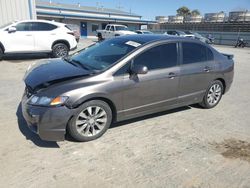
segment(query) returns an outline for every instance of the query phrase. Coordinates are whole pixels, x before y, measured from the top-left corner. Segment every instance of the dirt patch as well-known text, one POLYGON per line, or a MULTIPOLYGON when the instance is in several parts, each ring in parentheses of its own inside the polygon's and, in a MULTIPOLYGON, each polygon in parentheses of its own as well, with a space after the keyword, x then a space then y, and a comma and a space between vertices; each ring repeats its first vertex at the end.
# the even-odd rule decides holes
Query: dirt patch
POLYGON ((245 141, 233 139, 226 139, 228 140, 224 140, 224 142, 220 143, 214 143, 213 145, 215 146, 216 150, 220 152, 224 157, 228 158, 245 160, 249 162, 250 162, 250 143, 249 143, 245 141))

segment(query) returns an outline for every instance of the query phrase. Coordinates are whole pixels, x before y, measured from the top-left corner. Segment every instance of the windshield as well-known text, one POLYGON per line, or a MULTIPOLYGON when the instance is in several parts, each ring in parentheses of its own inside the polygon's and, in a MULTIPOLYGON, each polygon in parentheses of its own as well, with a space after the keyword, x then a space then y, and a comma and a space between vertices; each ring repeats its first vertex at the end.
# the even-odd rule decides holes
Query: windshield
POLYGON ((186 35, 186 33, 182 31, 176 31, 181 35, 186 35))
POLYGON ((117 38, 98 43, 96 43, 96 44, 85 49, 81 52, 75 55, 73 55, 70 59, 71 61, 76 62, 82 65, 82 67, 87 67, 92 70, 97 71, 101 71, 111 66, 117 61, 126 55, 140 45, 140 44, 133 41, 128 41, 123 39, 119 39, 117 38))
POLYGON ((128 30, 128 28, 124 26, 115 26, 117 31, 122 30, 128 30))

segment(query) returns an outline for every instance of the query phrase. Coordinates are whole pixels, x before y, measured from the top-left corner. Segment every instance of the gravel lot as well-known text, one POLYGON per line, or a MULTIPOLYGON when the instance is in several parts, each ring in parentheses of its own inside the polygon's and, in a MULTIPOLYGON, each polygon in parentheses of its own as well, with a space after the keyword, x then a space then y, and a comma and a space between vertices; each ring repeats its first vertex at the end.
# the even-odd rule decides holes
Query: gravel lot
MULTIPOLYGON (((79 143, 69 140, 62 142, 46 142, 41 140, 34 134, 29 131, 21 114, 21 110, 19 105, 24 88, 22 80, 25 71, 29 65, 39 59, 32 60, 21 57, 9 57, 0 63, 0 136, 1 140, 0 149, 0 187, 92 187, 190 187, 232 188, 237 187, 246 188, 250 187, 250 74, 250 48, 238 49, 222 46, 214 46, 221 52, 231 53, 235 55, 235 78, 231 90, 223 97, 221 102, 216 108, 209 110, 200 109, 196 106, 186 107, 120 123, 110 128, 104 136, 97 140, 86 143, 79 143)), ((85 40, 80 42, 81 47, 90 44, 90 41, 85 40)))

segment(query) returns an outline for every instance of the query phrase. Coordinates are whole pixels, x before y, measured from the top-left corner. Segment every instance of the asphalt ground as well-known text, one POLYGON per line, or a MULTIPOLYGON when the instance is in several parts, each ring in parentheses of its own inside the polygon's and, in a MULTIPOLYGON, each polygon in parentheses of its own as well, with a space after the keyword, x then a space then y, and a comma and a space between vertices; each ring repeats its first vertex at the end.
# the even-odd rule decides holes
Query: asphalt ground
MULTIPOLYGON (((246 188, 250 187, 250 61, 250 48, 238 49, 227 46, 215 46, 219 51, 235 55, 235 75, 233 84, 229 92, 224 95, 220 103, 216 108, 207 110, 202 109, 195 105, 180 108, 115 124, 98 140, 85 143, 81 143, 68 140, 61 142, 49 142, 43 141, 29 130, 21 114, 20 101, 24 89, 23 76, 28 66, 46 56, 18 56, 8 57, 0 63, 0 143, 0 187, 47 187, 138 187, 183 187, 196 188, 201 187, 224 188, 246 188)), ((90 40, 81 40, 78 49, 91 44, 90 40)))

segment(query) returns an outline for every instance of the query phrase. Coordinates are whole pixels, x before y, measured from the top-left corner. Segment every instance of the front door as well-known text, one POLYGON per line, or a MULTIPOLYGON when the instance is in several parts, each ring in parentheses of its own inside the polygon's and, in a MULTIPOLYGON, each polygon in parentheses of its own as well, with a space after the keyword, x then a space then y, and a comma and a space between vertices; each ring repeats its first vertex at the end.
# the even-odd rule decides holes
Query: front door
POLYGON ((85 37, 83 38, 87 37, 87 22, 81 22, 80 30, 81 32, 81 37, 85 37))
POLYGON ((20 23, 15 26, 17 31, 9 33, 10 32, 6 31, 4 33, 3 40, 4 40, 3 42, 5 46, 6 53, 11 52, 33 52, 34 50, 34 36, 32 30, 32 23, 26 22, 22 23, 20 23))
POLYGON ((178 74, 179 74, 179 70, 177 54, 177 47, 176 43, 170 43, 168 44, 162 44, 154 47, 146 51, 139 55, 133 60, 132 64, 138 64, 143 65, 148 67, 149 72, 144 75, 138 75, 134 76, 128 75, 124 77, 124 85, 123 100, 124 108, 121 114, 127 118, 130 118, 154 112, 159 111, 177 103, 178 94, 177 96, 179 79, 178 74))

